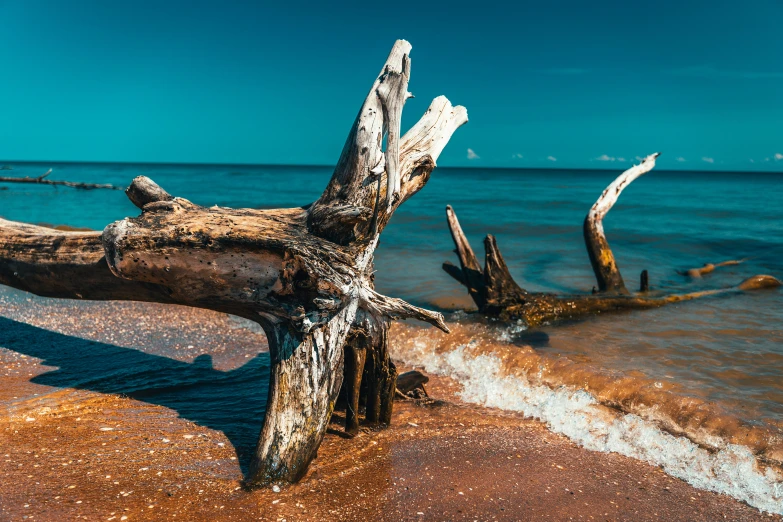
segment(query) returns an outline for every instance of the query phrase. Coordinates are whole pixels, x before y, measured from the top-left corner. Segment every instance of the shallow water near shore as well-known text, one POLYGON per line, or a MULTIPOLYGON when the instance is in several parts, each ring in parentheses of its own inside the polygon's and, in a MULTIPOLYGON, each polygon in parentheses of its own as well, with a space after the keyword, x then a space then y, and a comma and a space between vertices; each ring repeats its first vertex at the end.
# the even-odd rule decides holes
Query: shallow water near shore
MULTIPOLYGON (((782 512, 779 479, 752 466, 783 461, 780 429, 783 424, 783 292, 773 290, 676 304, 654 310, 627 313, 528 331, 514 325, 485 324, 468 315, 450 316, 456 332, 450 340, 413 324, 395 327, 395 355, 407 363, 452 376, 465 383, 465 400, 535 415, 556 428, 566 415, 599 419, 601 409, 579 407, 580 400, 619 409, 624 415, 635 415, 647 424, 633 424, 630 417, 611 426, 631 438, 640 428, 662 429, 660 437, 647 430, 641 439, 649 447, 665 446, 663 436, 675 436, 712 455, 729 448, 737 458, 733 481, 748 483, 742 491, 725 491, 763 509, 782 512), (515 398, 510 402, 491 399, 493 386, 515 398), (544 399, 539 385, 562 395, 544 399)), ((456 261, 444 214, 445 204, 452 204, 480 258, 483 234, 494 233, 514 278, 527 290, 571 293, 590 292, 594 281, 581 236, 581 221, 594 200, 619 171, 535 171, 438 168, 426 188, 400 208, 383 235, 376 259, 378 290, 419 304, 446 310, 472 305, 465 291, 439 268, 443 260, 456 261)), ((636 287, 639 271, 648 268, 653 288, 673 292, 730 286, 753 274, 783 275, 783 178, 780 174, 652 172, 632 184, 605 220, 606 233, 629 288, 636 287), (693 282, 674 271, 728 259, 748 259, 740 265, 725 267, 693 282)), ((126 185, 135 175, 147 175, 174 194, 204 205, 265 208, 303 205, 317 198, 330 176, 330 168, 223 166, 20 164, 10 174, 35 176, 54 166, 52 178, 126 185)), ((14 220, 95 228, 138 212, 119 191, 83 191, 8 184, 0 192, 0 216, 14 220)), ((660 462, 634 448, 596 442, 577 433, 568 434, 586 446, 648 459, 703 487, 721 490, 706 478, 726 462, 715 461, 699 475, 685 476, 671 466, 679 454, 660 451, 660 462)), ((250 358, 247 376, 239 372, 224 378, 245 380, 265 362, 250 358)), ((207 403, 201 415, 218 427, 221 411, 210 412, 207 403)), ((140 390, 156 389, 165 400, 165 384, 140 383, 140 390)), ((235 436, 242 439, 257 435, 249 430, 235 436)), ((23 310, 20 293, 12 296, 23 310)), ((97 347, 89 355, 100 357, 97 347)))

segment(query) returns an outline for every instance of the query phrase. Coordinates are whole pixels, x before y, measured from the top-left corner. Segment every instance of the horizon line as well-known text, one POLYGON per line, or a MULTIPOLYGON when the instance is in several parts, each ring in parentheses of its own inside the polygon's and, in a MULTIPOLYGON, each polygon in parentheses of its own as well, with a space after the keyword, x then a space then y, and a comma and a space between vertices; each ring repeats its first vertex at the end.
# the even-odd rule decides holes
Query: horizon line
MULTIPOLYGON (((336 165, 322 164, 259 163, 201 162, 162 162, 140 161, 136 162, 128 161, 101 161, 89 160, 85 161, 69 160, 0 160, 0 167, 16 164, 44 164, 51 163, 55 164, 117 165, 170 166, 217 166, 224 167, 228 166, 245 167, 287 167, 310 168, 334 168, 336 165)), ((586 171, 604 172, 616 170, 621 172, 631 167, 622 168, 566 167, 549 166, 535 167, 481 166, 447 166, 439 165, 435 168, 470 170, 511 170, 586 171)), ((751 173, 783 174, 783 169, 777 170, 697 169, 687 169, 655 168, 659 172, 713 173, 751 173)), ((13 173, 13 169, 1 171, 13 173)), ((631 166, 638 164, 632 163, 631 166)))

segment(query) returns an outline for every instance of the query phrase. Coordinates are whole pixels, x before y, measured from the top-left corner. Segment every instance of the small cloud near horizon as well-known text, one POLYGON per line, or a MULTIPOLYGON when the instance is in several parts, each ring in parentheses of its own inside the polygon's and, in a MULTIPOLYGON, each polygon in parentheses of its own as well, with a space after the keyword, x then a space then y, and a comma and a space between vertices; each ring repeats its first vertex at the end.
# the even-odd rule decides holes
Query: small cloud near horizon
POLYGON ((471 148, 468 148, 467 151, 467 159, 471 160, 480 159, 480 156, 475 153, 471 148))
POLYGON ((783 154, 781 153, 775 153, 774 158, 777 161, 783 160, 783 154))
POLYGON ((708 157, 702 157, 702 161, 706 162, 707 163, 714 164, 715 161, 714 158, 708 157))
POLYGON ((549 161, 556 162, 557 160, 557 158, 551 155, 547 157, 548 162, 549 161))
POLYGON ((523 159, 524 156, 522 154, 518 153, 514 154, 512 154, 512 159, 523 159))
POLYGON ((617 161, 621 162, 625 162, 627 160, 623 157, 613 157, 606 154, 604 154, 594 159, 600 161, 614 162, 617 161))
POLYGON ((686 162, 686 159, 683 157, 679 157, 675 158, 677 162, 686 162))

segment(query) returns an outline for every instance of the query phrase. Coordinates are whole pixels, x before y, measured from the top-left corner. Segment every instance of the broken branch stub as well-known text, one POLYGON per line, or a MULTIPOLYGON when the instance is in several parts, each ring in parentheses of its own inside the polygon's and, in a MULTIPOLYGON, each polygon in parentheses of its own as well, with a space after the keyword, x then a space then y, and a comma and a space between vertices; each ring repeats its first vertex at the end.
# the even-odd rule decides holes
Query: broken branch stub
POLYGON ((378 293, 373 289, 373 256, 379 236, 398 206, 424 186, 452 133, 468 119, 464 107, 454 107, 443 97, 436 98, 419 122, 399 139, 402 105, 408 97, 410 43, 397 41, 356 118, 330 183, 315 204, 299 208, 264 210, 204 207, 171 195, 147 178, 135 178, 126 194, 143 213, 108 225, 102 233, 61 232, 0 220, 0 283, 51 297, 139 300, 181 304, 235 314, 258 322, 266 331, 271 353, 271 373, 265 419, 246 481, 253 486, 302 478, 322 439, 345 374, 353 407, 350 430, 357 426, 356 390, 367 389, 370 420, 389 423, 397 373, 388 356, 387 324, 394 318, 417 318, 447 330, 442 315, 378 293), (343 367, 346 344, 349 349, 365 349, 365 355, 352 355, 351 365, 343 367), (382 150, 383 134, 389 132, 387 150, 382 150))

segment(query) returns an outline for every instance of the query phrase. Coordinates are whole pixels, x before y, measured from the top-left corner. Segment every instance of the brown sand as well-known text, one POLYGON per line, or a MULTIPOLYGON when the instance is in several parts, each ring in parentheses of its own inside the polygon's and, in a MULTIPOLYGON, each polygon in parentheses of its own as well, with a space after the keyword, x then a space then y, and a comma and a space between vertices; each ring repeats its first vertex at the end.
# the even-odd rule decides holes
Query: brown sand
MULTIPOLYGON (((364 430, 353 440, 338 436, 340 415, 335 416, 334 432, 328 434, 305 480, 278 493, 270 489, 247 491, 241 485, 242 474, 235 450, 223 432, 193 424, 168 408, 116 395, 34 384, 30 379, 54 370, 35 359, 0 350, 0 408, 0 520, 295 520, 767 520, 768 516, 727 496, 700 491, 654 467, 626 457, 588 451, 551 432, 540 423, 519 416, 457 403, 453 394, 459 386, 451 380, 435 379, 427 386, 431 394, 449 401, 439 406, 424 406, 409 402, 397 402, 392 427, 384 430, 364 430)), ((28 317, 31 323, 72 319, 71 324, 60 323, 59 329, 84 331, 84 323, 96 320, 95 310, 104 310, 101 322, 119 330, 124 323, 128 339, 117 333, 118 345, 132 338, 142 348, 145 336, 182 327, 183 320, 205 335, 246 336, 251 334, 237 329, 227 332, 229 320, 220 314, 144 305, 123 305, 123 313, 109 319, 102 304, 73 315, 64 307, 28 317), (159 314, 154 322, 139 320, 142 310, 159 314)), ((159 339, 162 351, 185 360, 198 354, 176 350, 159 339)), ((114 333, 94 331, 87 336, 105 341, 114 333)), ((16 316, 24 310, 0 307, 0 314, 16 316)))

